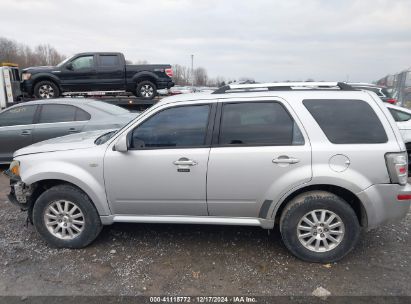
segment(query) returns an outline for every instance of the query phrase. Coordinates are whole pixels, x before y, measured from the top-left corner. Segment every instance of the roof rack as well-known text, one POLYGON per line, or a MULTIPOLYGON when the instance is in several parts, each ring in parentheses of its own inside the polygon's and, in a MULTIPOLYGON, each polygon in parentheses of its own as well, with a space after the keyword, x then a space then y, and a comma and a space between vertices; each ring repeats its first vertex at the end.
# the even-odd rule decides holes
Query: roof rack
POLYGON ((309 90, 324 89, 337 89, 347 91, 352 91, 357 90, 349 85, 345 83, 341 82, 286 82, 282 83, 272 83, 250 84, 232 84, 221 87, 211 94, 219 94, 240 92, 249 91, 258 91, 261 89, 265 89, 269 91, 285 91, 303 89, 309 90))

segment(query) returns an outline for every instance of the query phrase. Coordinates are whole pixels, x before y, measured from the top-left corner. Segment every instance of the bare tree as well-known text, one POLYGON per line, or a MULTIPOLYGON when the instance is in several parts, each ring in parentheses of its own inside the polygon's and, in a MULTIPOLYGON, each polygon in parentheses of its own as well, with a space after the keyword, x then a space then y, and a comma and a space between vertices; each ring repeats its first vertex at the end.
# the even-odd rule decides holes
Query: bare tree
POLYGON ((28 46, 6 38, 0 37, 0 62, 11 62, 16 63, 22 68, 39 65, 55 65, 63 60, 65 56, 59 53, 56 49, 49 45, 40 45, 32 49, 28 46))

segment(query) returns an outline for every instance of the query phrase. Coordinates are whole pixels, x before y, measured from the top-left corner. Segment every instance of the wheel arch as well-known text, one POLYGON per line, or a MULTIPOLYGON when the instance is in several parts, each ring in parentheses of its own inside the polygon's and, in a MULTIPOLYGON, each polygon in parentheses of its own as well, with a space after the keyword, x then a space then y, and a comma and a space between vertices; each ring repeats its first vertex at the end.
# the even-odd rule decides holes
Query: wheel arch
POLYGON ((274 207, 273 217, 277 223, 278 223, 282 213, 286 206, 292 199, 301 194, 306 192, 318 190, 325 191, 329 192, 338 196, 345 200, 353 209, 361 226, 366 228, 368 225, 367 214, 362 202, 353 192, 342 187, 330 184, 314 184, 316 185, 311 185, 300 188, 288 194, 285 199, 274 207))

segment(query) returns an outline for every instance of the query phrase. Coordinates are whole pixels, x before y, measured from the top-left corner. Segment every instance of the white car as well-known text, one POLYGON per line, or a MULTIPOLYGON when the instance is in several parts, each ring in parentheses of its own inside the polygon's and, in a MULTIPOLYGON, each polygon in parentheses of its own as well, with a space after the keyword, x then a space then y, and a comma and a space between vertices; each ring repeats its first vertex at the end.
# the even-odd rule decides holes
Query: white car
POLYGON ((401 134, 409 152, 410 154, 411 146, 411 110, 410 110, 406 108, 389 104, 385 104, 389 110, 397 124, 401 134))

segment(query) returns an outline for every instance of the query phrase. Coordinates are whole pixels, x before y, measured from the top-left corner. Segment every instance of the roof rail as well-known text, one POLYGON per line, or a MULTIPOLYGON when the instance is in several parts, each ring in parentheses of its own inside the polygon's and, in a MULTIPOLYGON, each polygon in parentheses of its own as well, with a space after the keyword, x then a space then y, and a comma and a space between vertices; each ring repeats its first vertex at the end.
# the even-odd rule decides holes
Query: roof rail
POLYGON ((345 83, 341 82, 284 82, 282 83, 272 83, 250 84, 231 84, 221 87, 211 94, 216 94, 233 93, 237 90, 238 91, 254 91, 260 89, 266 89, 269 91, 286 91, 298 89, 336 89, 348 91, 352 91, 357 90, 349 85, 345 83))

